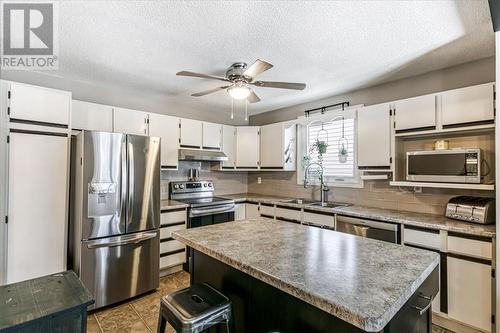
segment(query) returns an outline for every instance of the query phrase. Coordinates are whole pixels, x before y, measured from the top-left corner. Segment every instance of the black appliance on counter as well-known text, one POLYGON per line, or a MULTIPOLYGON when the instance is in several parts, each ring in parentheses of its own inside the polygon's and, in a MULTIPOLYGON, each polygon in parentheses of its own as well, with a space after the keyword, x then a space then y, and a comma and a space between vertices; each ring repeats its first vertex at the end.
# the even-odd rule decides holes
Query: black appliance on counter
MULTIPOLYGON (((235 200, 223 198, 214 195, 215 190, 213 182, 209 180, 203 181, 177 181, 169 183, 169 199, 179 201, 189 205, 188 211, 187 228, 193 228, 232 221, 234 221, 235 213, 235 200)), ((189 271, 190 253, 190 249, 187 247, 186 256, 186 264, 184 264, 184 270, 189 271)))

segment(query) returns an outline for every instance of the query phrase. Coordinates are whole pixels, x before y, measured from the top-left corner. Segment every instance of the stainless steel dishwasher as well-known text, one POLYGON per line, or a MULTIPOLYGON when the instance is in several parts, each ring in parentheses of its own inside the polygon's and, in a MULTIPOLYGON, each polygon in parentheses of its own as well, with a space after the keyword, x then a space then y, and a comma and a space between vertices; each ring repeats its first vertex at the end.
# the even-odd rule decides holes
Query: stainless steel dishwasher
POLYGON ((348 217, 349 216, 336 215, 336 231, 347 233, 363 237, 375 239, 395 243, 400 244, 400 226, 396 224, 376 221, 368 219, 348 217))

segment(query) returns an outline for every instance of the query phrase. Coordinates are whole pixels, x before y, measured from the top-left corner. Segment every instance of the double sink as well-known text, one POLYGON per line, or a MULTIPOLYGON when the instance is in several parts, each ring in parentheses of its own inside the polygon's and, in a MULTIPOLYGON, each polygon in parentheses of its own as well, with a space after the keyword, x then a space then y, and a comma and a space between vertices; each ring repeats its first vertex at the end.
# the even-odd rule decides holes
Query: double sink
POLYGON ((316 207, 322 207, 333 208, 350 206, 353 205, 348 203, 330 202, 322 202, 305 199, 291 199, 289 200, 285 200, 281 202, 285 203, 289 203, 302 205, 316 207))

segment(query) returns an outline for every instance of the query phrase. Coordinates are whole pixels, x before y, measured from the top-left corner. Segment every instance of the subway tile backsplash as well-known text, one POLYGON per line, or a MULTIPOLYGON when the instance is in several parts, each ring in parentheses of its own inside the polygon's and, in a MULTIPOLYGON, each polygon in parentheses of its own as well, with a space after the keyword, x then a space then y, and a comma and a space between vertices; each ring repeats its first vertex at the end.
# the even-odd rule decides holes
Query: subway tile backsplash
POLYGON ((215 191, 216 195, 232 194, 237 193, 246 193, 247 189, 248 177, 247 172, 225 172, 215 171, 211 169, 212 166, 210 162, 179 161, 179 170, 161 170, 161 199, 168 199, 168 183, 171 181, 182 181, 188 179, 188 173, 190 168, 196 168, 200 170, 199 179, 204 180, 210 180, 214 181, 215 191))

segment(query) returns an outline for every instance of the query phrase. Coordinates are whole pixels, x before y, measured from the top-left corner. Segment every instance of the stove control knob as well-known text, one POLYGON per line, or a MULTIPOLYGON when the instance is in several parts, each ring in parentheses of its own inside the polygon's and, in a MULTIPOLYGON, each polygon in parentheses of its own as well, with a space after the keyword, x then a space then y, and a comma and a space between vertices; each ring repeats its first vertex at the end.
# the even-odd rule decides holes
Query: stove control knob
POLYGON ((184 187, 184 184, 180 184, 179 187, 180 189, 184 189, 185 185, 184 187))
POLYGON ((174 187, 174 189, 178 189, 179 187, 180 186, 176 184, 172 187, 174 187))
POLYGON ((207 183, 204 183, 203 186, 206 187, 207 187, 207 183))
POLYGON ((212 183, 208 183, 208 187, 212 187, 213 186, 212 183))

